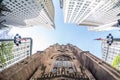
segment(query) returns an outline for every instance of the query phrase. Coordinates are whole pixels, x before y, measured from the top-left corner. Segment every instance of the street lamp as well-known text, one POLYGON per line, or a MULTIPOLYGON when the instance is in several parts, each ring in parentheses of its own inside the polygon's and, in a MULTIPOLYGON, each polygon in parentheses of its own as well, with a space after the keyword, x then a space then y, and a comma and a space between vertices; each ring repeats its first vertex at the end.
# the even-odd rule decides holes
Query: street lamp
POLYGON ((110 33, 106 38, 107 42, 108 45, 107 50, 105 61, 106 61, 108 56, 109 46, 111 46, 113 42, 113 37, 110 33))

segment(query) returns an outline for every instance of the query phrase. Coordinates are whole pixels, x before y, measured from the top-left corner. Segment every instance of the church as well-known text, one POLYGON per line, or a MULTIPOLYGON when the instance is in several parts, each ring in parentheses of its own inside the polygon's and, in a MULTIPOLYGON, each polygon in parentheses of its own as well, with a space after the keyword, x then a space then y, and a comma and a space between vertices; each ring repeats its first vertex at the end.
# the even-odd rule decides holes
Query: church
POLYGON ((105 62, 93 55, 88 51, 83 51, 79 48, 78 47, 71 44, 63 45, 57 44, 53 44, 55 45, 52 45, 43 51, 38 51, 34 54, 21 61, 10 67, 4 70, 0 73, 0 80, 120 80, 120 71, 119 71, 115 69, 105 62))

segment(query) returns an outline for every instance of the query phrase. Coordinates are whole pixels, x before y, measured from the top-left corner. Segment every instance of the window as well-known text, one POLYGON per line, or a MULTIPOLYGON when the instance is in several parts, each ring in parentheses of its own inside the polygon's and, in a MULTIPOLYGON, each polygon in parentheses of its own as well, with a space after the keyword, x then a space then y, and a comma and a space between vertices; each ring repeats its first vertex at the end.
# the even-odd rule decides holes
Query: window
POLYGON ((28 4, 23 4, 26 5, 28 4))
POLYGON ((28 4, 31 4, 29 1, 28 4))
POLYGON ((17 0, 14 1, 17 2, 17 0))
POLYGON ((20 1, 23 3, 24 3, 24 1, 20 1))

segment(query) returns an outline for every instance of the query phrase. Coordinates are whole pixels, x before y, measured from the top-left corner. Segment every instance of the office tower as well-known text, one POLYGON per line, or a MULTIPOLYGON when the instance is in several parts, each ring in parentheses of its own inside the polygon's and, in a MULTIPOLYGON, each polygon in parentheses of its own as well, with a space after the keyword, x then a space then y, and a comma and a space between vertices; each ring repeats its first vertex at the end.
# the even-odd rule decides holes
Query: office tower
POLYGON ((3 3, 11 12, 4 12, 2 13, 6 16, 2 16, 4 17, 2 18, 6 20, 6 23, 5 24, 10 26, 19 27, 28 27, 32 26, 43 25, 45 27, 49 27, 47 28, 53 29, 55 28, 54 21, 54 7, 52 1, 53 0, 3 0, 2 4, 3 3))
POLYGON ((1 30, 0 33, 0 39, 12 39, 13 37, 12 33, 11 35, 10 33, 9 35, 10 29, 6 30, 1 30))
POLYGON ((1 17, 6 16, 2 13, 7 12, 12 12, 3 4, 2 3, 3 0, 1 0, 0 3, 0 31, 3 30, 5 30, 9 28, 9 27, 3 24, 7 21, 1 17))
POLYGON ((63 6, 64 22, 67 23, 72 23, 82 26, 80 25, 87 26, 89 30, 98 31, 103 31, 108 30, 119 29, 120 23, 119 18, 120 20, 120 15, 119 17, 120 11, 119 0, 64 0, 63 2, 63 6))
POLYGON ((0 71, 1 71, 9 67, 18 62, 27 57, 31 55, 32 51, 32 39, 30 38, 25 38, 20 42, 22 43, 18 46, 14 44, 14 40, 12 39, 0 39, 0 71))
MULTIPOLYGON (((102 42, 102 60, 103 60, 109 64, 112 65, 115 59, 119 54, 120 56, 120 39, 118 38, 114 38, 113 41, 112 45, 108 46, 106 39, 103 39, 102 42)), ((120 68, 119 63, 117 67, 116 65, 116 68, 120 68)))
POLYGON ((119 80, 120 78, 120 71, 115 70, 115 69, 106 63, 90 53, 89 51, 83 51, 77 47, 71 44, 63 45, 56 44, 49 47, 43 51, 39 51, 35 54, 30 57, 27 58, 18 63, 11 67, 5 70, 0 73, 0 79, 5 80, 9 79, 16 80, 119 80))

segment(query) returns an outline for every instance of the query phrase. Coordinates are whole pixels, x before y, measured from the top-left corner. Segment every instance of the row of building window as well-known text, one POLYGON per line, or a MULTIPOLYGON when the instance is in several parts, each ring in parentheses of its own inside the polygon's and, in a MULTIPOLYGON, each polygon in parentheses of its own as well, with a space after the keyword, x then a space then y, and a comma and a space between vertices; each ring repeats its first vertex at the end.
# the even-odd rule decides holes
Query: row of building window
POLYGON ((21 51, 25 50, 30 49, 30 48, 29 44, 28 46, 21 46, 20 48, 18 47, 14 48, 13 51, 14 52, 19 51, 23 50, 21 51))
POLYGON ((20 60, 24 59, 27 55, 25 54, 23 55, 22 55, 11 60, 7 61, 4 65, 5 67, 3 68, 10 66, 10 65, 15 63, 19 61, 20 60))
POLYGON ((62 67, 60 66, 68 67, 72 67, 72 65, 71 61, 56 61, 54 65, 56 67, 62 67))
MULTIPOLYGON (((78 2, 79 5, 76 5, 76 7, 74 11, 73 12, 73 7, 74 5, 69 4, 68 13, 67 17, 69 15, 71 16, 66 18, 70 18, 66 20, 72 19, 69 21, 72 22, 74 20, 75 21, 77 20, 75 19, 75 20, 72 18, 75 18, 75 17, 76 16, 78 15, 78 17, 76 17, 77 19, 80 19, 81 19, 89 13, 91 9, 89 8, 86 12, 86 14, 82 15, 84 16, 81 16, 84 12, 86 9, 87 7, 88 9, 88 5, 89 6, 91 2, 89 1, 87 1, 81 9, 80 12, 79 10, 80 8, 83 3, 80 3, 78 2), (73 13, 73 14, 70 13, 74 12, 73 13), (79 11, 79 14, 78 12, 79 11)), ((71 2, 70 1, 70 3, 71 3, 71 2)), ((93 6, 92 5, 92 7, 93 7, 93 6)))
POLYGON ((5 61, 8 61, 13 59, 22 55, 30 55, 30 51, 28 49, 28 51, 15 54, 11 54, 11 57, 10 55, 6 56, 5 57, 5 61))
MULTIPOLYGON (((20 18, 25 18, 24 19, 31 17, 29 16, 28 15, 28 14, 31 15, 33 17, 31 14, 28 13, 34 12, 32 11, 31 11, 34 7, 34 10, 36 10, 40 11, 38 9, 37 7, 39 7, 34 5, 32 6, 31 4, 32 9, 31 10, 29 5, 32 3, 30 2, 20 1, 22 2, 19 1, 15 3, 13 2, 15 1, 10 2, 12 1, 9 2, 4 2, 8 8, 12 11, 12 13, 8 13, 5 15, 9 15, 18 16, 16 17, 21 16, 20 18), (25 9, 26 5, 28 5, 27 8, 26 7, 25 9), (30 8, 30 10, 29 12, 26 10, 29 10, 30 8), (22 16, 23 16, 24 17, 22 17, 22 16), (36 8, 37 8, 37 9, 36 9, 36 8)), ((35 14, 34 13, 34 15, 35 15, 35 14)))
POLYGON ((111 22, 111 19, 113 21, 117 19, 118 17, 115 15, 119 12, 116 10, 120 10, 116 8, 114 9, 111 8, 115 5, 115 4, 109 0, 111 2, 107 2, 105 3, 100 7, 98 7, 100 8, 95 11, 97 12, 90 16, 94 17, 98 15, 102 17, 98 17, 100 18, 97 20, 101 20, 101 18, 103 23, 106 22, 111 22), (104 16, 104 21, 103 19, 104 16), (109 4, 108 5, 108 3, 109 3, 109 4), (104 5, 105 5, 105 6, 104 7, 104 5), (115 11, 114 12, 114 10, 115 10, 115 11), (116 11, 118 12, 115 12, 116 11))

